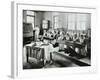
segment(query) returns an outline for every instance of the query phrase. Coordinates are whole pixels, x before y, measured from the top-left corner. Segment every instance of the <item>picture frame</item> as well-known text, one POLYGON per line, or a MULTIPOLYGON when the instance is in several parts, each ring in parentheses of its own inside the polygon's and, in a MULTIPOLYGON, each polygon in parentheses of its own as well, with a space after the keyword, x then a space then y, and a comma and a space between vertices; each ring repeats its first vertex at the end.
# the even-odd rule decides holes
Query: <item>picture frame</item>
POLYGON ((96 26, 96 8, 92 7, 84 7, 68 6, 70 5, 66 6, 52 5, 45 5, 37 4, 18 2, 12 2, 12 13, 11 11, 12 15, 12 28, 11 26, 12 30, 11 29, 12 33, 12 48, 11 59, 12 57, 11 62, 11 75, 13 78, 34 77, 46 76, 63 75, 71 74, 84 73, 93 73, 97 71, 97 63, 96 63, 97 61, 95 48, 94 44, 95 45, 94 41, 95 33, 95 27, 93 26, 96 26), (22 26, 23 18, 22 16, 23 10, 32 10, 47 11, 51 11, 68 12, 84 13, 88 13, 91 14, 91 49, 92 47, 91 52, 91 66, 80 67, 76 67, 60 68, 44 69, 23 70, 22 60, 23 56, 23 47, 22 49, 23 45, 23 38, 22 40, 23 33, 22 35, 23 31, 22 26))

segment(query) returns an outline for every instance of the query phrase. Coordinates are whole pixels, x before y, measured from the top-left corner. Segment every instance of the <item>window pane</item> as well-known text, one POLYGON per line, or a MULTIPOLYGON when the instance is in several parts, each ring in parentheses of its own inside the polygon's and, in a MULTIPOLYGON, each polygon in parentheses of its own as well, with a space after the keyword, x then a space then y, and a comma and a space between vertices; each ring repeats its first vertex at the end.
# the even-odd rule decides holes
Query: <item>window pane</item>
POLYGON ((27 23, 34 23, 34 17, 27 16, 27 23))
POLYGON ((77 14, 77 30, 86 30, 88 26, 88 23, 87 25, 88 22, 87 23, 89 16, 88 18, 88 15, 90 14, 77 14))
POLYGON ((59 28, 59 17, 58 16, 54 16, 54 26, 55 30, 57 28, 59 28))
POLYGON ((73 13, 69 13, 68 16, 68 22, 75 22, 75 17, 77 16, 73 13))
POLYGON ((75 22, 72 22, 68 23, 68 29, 71 30, 75 30, 75 22))

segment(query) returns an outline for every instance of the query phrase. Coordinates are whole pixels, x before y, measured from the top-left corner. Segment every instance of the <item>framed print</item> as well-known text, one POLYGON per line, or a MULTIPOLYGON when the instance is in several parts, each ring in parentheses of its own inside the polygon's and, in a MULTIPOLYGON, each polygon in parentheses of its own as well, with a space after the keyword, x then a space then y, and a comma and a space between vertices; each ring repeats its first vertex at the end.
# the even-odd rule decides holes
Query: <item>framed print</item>
POLYGON ((96 72, 97 68, 96 67, 96 57, 95 44, 93 38, 95 36, 96 16, 96 8, 78 7, 71 6, 65 5, 67 6, 51 5, 46 5, 27 3, 17 2, 13 2, 12 5, 12 72, 11 76, 15 78, 20 77, 31 77, 53 75, 63 75, 70 74, 75 73, 73 74, 80 73, 89 73, 96 72))

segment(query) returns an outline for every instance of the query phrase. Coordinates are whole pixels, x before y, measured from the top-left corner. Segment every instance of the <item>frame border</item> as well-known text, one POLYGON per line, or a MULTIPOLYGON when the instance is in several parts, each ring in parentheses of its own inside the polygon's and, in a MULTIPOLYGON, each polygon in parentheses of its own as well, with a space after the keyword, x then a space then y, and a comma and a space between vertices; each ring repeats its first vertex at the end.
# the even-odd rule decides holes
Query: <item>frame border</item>
MULTIPOLYGON (((63 6, 49 5, 33 4, 29 3, 16 2, 12 1, 14 2, 11 2, 11 76, 12 78, 16 78, 20 76, 19 75, 18 72, 19 74, 18 66, 19 62, 18 64, 18 5, 31 5, 35 6, 33 5, 38 6, 44 6, 55 7, 59 7, 72 8, 77 8, 81 9, 79 8, 86 9, 91 9, 96 10, 96 8, 92 7, 81 7, 67 6, 63 6)), ((91 32, 91 37, 92 35, 92 30, 91 32)), ((95 72, 97 70, 96 68, 95 72)))

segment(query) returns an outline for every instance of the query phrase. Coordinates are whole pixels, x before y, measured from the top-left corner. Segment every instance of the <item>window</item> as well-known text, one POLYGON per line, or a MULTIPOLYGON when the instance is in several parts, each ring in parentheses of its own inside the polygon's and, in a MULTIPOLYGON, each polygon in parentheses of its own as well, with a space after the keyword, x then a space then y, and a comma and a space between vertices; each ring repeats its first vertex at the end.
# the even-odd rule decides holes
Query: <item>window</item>
POLYGON ((87 15, 89 14, 77 14, 77 30, 87 30, 85 29, 89 26, 87 26, 87 22, 88 18, 87 20, 88 16, 87 15))
POLYGON ((48 20, 43 20, 42 25, 43 29, 48 29, 48 20))
POLYGON ((59 23, 59 17, 58 16, 54 16, 54 29, 60 28, 59 23))
POLYGON ((76 15, 73 13, 68 13, 68 30, 75 30, 76 20, 75 22, 76 18, 76 15))
POLYGON ((24 10, 23 13, 23 22, 26 23, 31 23, 33 28, 34 28, 35 22, 35 12, 33 11, 28 10, 24 10))
POLYGON ((68 26, 68 30, 76 30, 81 31, 86 30, 89 26, 90 28, 90 21, 89 23, 90 19, 90 15, 88 14, 74 13, 68 13, 67 15, 69 16, 67 17, 68 19, 67 18, 68 22, 67 20, 68 26))

